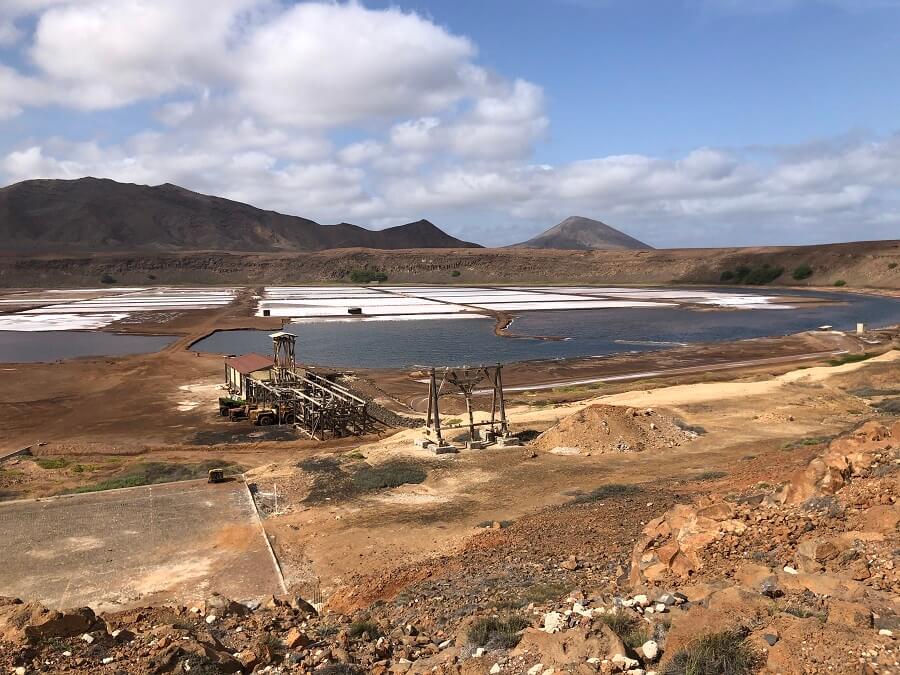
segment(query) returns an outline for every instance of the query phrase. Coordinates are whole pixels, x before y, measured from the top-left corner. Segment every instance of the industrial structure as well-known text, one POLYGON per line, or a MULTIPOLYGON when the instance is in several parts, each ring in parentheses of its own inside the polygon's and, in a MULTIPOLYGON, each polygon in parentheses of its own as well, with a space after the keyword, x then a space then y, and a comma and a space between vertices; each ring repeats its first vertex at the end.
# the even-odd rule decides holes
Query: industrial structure
MULTIPOLYGON (((228 410, 227 414, 233 419, 249 418, 251 422, 264 426, 289 424, 316 440, 364 434, 375 430, 375 422, 367 412, 367 401, 346 388, 308 369, 298 369, 295 359, 296 335, 284 332, 278 332, 270 335, 273 341, 273 358, 268 359, 267 377, 253 376, 263 371, 256 370, 240 377, 240 382, 243 404, 228 410)), ((240 359, 245 359, 250 367, 267 358, 259 355, 248 355, 234 359, 239 362, 230 367, 235 371, 243 365, 240 359)), ((230 373, 226 363, 226 377, 230 373)))
POLYGON ((467 428, 469 432, 466 447, 479 449, 494 443, 502 446, 519 445, 518 437, 510 434, 506 413, 502 380, 502 365, 490 366, 444 368, 439 383, 437 370, 433 367, 429 373, 429 396, 425 431, 426 437, 418 443, 425 447, 431 447, 436 453, 453 452, 457 449, 445 440, 443 432, 467 428), (465 399, 467 422, 462 424, 443 425, 441 421, 439 401, 441 396, 450 393, 462 395, 465 399), (490 419, 476 422, 474 418, 472 399, 476 393, 491 395, 490 419), (476 391, 476 387, 485 383, 489 388, 476 391))

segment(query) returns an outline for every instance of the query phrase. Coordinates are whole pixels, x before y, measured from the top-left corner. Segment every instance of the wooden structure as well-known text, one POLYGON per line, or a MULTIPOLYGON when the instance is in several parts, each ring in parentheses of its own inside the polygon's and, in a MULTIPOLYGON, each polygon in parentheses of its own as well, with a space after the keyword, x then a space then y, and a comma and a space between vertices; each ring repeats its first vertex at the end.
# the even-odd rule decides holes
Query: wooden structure
POLYGON ((319 440, 367 433, 374 430, 375 424, 366 409, 367 401, 341 386, 309 370, 298 370, 295 361, 295 335, 283 332, 272 333, 274 359, 270 360, 271 378, 246 380, 246 400, 258 409, 272 410, 267 416, 278 424, 291 424, 312 438, 319 440))
POLYGON ((236 357, 225 358, 225 380, 228 391, 232 396, 243 399, 247 396, 248 380, 262 381, 270 380, 274 363, 272 358, 259 354, 251 353, 236 357))
POLYGON ((502 366, 498 364, 492 367, 482 366, 477 367, 445 368, 438 383, 437 372, 435 368, 430 369, 428 407, 426 422, 426 434, 440 447, 444 445, 444 441, 442 431, 468 427, 470 444, 493 441, 496 437, 507 437, 509 433, 503 394, 502 375, 502 366), (465 399, 467 414, 467 424, 442 425, 440 418, 439 401, 445 386, 455 388, 465 399), (490 419, 482 422, 474 422, 472 399, 477 387, 482 384, 488 385, 491 399, 490 419), (476 427, 484 427, 488 433, 476 434, 476 427))

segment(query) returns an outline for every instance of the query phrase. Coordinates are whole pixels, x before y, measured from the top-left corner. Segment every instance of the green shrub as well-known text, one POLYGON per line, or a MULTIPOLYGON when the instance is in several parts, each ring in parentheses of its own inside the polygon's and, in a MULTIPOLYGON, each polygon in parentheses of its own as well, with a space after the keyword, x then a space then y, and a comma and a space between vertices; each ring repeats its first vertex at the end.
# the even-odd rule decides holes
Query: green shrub
POLYGON ((764 264, 754 268, 744 265, 738 266, 734 271, 728 270, 722 272, 720 278, 721 282, 752 285, 764 285, 770 283, 780 277, 785 270, 781 267, 773 267, 768 264, 764 264))
POLYGON ((809 265, 804 263, 800 265, 794 269, 792 275, 794 279, 799 281, 804 280, 810 277, 813 273, 813 269, 809 265))
POLYGON ((839 287, 841 287, 846 286, 847 282, 843 279, 839 279, 834 282, 834 286, 839 287))
POLYGON ((759 658, 745 641, 743 636, 738 631, 724 631, 722 632, 703 636, 675 654, 664 672, 665 675, 750 675, 759 666, 759 658))
POLYGON ((370 620, 360 620, 352 623, 351 624, 348 630, 348 635, 352 638, 358 638, 367 633, 370 638, 379 638, 382 634, 381 630, 377 623, 370 620))
POLYGON ((888 264, 888 269, 892 270, 898 267, 898 263, 894 262, 892 262, 888 264))
POLYGON ((37 465, 43 469, 50 470, 62 469, 69 465, 69 461, 65 458, 49 458, 39 457, 34 460, 37 465))
POLYGON ((616 610, 615 612, 602 615, 598 618, 604 623, 620 638, 624 645, 633 649, 638 647, 649 639, 649 634, 647 630, 647 626, 631 612, 620 610, 616 610))
POLYGON ((108 273, 104 273, 101 277, 100 282, 104 284, 113 284, 117 282, 117 281, 112 275, 108 273))
POLYGON ((369 283, 386 281, 388 277, 385 273, 373 270, 367 270, 355 270, 350 273, 350 278, 353 283, 360 283, 365 284, 369 283))
POLYGON ((457 277, 461 276, 461 272, 458 270, 454 270, 451 272, 451 276, 453 277, 457 277))
POLYGON ((476 620, 468 630, 468 639, 469 643, 480 646, 489 647, 498 647, 508 649, 515 647, 521 639, 519 632, 525 629, 530 624, 524 619, 517 616, 510 616, 505 618, 493 617, 487 617, 476 620))

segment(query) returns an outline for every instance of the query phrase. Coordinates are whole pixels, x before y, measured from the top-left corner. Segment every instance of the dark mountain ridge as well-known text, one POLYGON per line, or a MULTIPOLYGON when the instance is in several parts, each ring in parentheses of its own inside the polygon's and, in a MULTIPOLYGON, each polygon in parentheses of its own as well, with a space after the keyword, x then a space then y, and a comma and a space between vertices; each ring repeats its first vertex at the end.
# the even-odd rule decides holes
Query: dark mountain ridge
POLYGON ((598 250, 621 249, 632 250, 651 249, 654 248, 600 221, 578 216, 572 216, 533 238, 515 245, 513 247, 579 250, 598 250))
POLYGON ((257 208, 247 204, 191 191, 170 183, 154 186, 120 183, 112 180, 87 177, 73 180, 42 179, 25 181, 0 189, 0 238, 6 251, 55 251, 72 249, 92 251, 189 250, 257 251, 311 251, 357 247, 381 249, 429 248, 475 248, 480 246, 454 238, 426 220, 380 230, 371 230, 351 224, 322 225, 312 220, 257 208))

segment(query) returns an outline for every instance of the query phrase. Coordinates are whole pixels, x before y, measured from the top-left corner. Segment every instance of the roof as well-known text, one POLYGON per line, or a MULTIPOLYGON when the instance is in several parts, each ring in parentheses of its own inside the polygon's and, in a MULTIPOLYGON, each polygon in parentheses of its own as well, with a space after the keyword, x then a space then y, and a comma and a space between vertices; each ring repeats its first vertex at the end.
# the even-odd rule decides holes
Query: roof
POLYGON ((246 375, 256 371, 267 369, 273 367, 274 361, 272 357, 262 355, 255 353, 251 353, 225 359, 225 363, 239 373, 246 375))
POLYGON ((281 331, 283 332, 277 332, 269 335, 269 337, 275 339, 275 338, 286 337, 296 338, 297 336, 294 334, 281 331))

